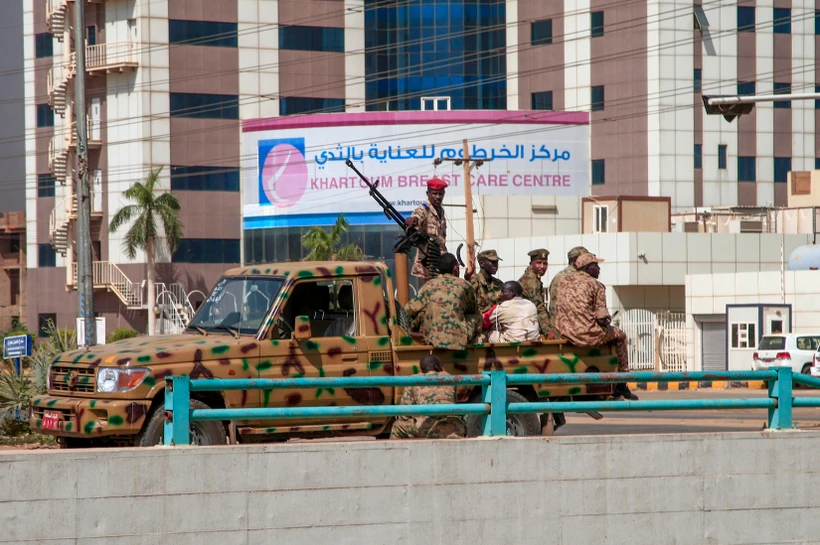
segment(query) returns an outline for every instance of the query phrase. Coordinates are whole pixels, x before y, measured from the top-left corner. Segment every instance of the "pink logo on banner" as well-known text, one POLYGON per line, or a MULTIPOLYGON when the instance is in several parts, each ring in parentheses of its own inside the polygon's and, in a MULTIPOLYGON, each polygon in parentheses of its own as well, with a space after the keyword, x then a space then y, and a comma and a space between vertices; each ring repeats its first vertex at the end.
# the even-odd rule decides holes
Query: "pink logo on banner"
POLYGON ((264 193, 270 203, 279 207, 289 207, 298 203, 304 195, 308 181, 308 171, 304 155, 300 150, 288 143, 280 143, 272 148, 268 153, 263 164, 261 180, 264 193))

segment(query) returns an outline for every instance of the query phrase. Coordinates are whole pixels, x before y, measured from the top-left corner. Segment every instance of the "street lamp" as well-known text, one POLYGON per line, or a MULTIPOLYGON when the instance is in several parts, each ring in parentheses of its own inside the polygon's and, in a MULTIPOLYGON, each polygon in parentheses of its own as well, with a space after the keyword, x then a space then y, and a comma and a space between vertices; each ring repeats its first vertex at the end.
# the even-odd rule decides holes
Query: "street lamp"
POLYGON ((703 95, 703 99, 705 110, 708 115, 723 115, 726 120, 731 122, 738 116, 750 113, 753 109, 755 103, 762 102, 773 102, 807 100, 820 100, 820 93, 800 93, 796 94, 782 94, 751 96, 731 95, 703 95))

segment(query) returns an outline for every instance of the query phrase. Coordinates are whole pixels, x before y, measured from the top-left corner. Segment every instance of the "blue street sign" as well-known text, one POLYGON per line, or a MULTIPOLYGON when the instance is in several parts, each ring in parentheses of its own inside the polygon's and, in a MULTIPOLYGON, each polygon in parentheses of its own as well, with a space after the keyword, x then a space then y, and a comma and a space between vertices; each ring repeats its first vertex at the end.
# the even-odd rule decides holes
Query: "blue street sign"
POLYGON ((31 355, 32 348, 31 337, 28 335, 18 335, 4 338, 4 359, 27 357, 31 355))

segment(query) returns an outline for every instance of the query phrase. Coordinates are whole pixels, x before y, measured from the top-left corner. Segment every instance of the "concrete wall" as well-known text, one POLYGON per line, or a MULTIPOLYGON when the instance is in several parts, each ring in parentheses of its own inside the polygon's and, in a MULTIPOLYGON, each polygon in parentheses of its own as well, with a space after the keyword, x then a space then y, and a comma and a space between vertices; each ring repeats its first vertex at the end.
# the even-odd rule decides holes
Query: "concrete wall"
POLYGON ((783 432, 734 434, 431 441, 289 444, 245 447, 124 449, 75 451, 35 451, 0 454, 0 544, 47 543, 51 545, 172 543, 182 545, 355 543, 392 544, 578 544, 681 545, 816 542, 820 527, 816 511, 820 501, 820 477, 813 460, 820 446, 820 432, 783 432))

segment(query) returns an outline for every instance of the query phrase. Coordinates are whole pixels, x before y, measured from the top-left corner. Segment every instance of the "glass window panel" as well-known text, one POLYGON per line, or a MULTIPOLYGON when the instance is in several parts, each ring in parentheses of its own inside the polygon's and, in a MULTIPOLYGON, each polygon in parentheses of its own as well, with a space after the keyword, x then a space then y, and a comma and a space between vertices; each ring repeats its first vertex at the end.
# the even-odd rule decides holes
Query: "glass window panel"
POLYGON ((175 20, 171 18, 168 22, 169 28, 169 43, 174 44, 196 45, 222 47, 231 47, 236 48, 238 44, 237 23, 219 22, 175 20))

